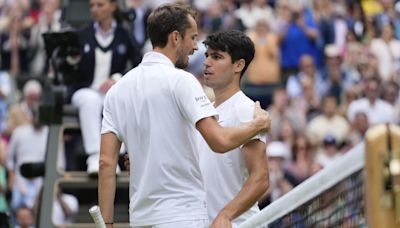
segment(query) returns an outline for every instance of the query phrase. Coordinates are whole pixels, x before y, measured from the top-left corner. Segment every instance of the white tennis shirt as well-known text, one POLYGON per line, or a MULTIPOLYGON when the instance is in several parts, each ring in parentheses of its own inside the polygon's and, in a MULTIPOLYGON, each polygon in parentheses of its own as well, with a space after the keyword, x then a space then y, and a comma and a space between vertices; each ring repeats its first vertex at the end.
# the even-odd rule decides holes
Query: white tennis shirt
POLYGON ((129 207, 131 226, 143 226, 178 221, 197 219, 207 219, 205 196, 201 174, 199 167, 198 140, 196 133, 195 123, 203 118, 217 115, 216 111, 204 93, 197 79, 189 73, 175 68, 172 62, 164 55, 154 52, 150 52, 145 55, 141 64, 130 71, 110 89, 106 96, 103 111, 102 133, 114 132, 120 140, 124 142, 128 150, 131 164, 130 174, 130 207, 129 207))
MULTIPOLYGON (((241 149, 243 145, 226 153, 222 154, 216 153, 211 150, 200 134, 197 135, 202 142, 199 146, 200 150, 200 167, 204 179, 209 219, 211 223, 218 214, 220 210, 230 202, 239 192, 247 180, 249 175, 241 149)), ((226 127, 234 127, 253 120, 253 116, 255 103, 241 91, 239 91, 216 108, 219 115, 219 125, 226 127)), ((237 225, 246 220, 259 211, 258 207, 256 204, 232 222, 237 225)), ((257 135, 252 139, 259 139, 265 143, 265 136, 257 135)))

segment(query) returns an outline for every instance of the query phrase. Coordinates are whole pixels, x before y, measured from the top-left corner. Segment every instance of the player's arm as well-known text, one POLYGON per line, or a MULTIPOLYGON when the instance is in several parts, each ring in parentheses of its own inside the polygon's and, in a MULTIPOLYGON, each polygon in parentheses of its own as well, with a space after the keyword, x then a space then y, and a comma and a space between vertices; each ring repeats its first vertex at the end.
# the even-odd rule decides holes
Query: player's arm
POLYGON ((270 127, 271 123, 271 119, 268 113, 260 107, 259 102, 256 102, 254 113, 254 119, 237 127, 224 128, 218 124, 214 117, 210 117, 204 118, 200 120, 195 124, 197 128, 202 135, 205 140, 212 150, 218 153, 225 153, 246 143, 253 137, 263 131, 268 131, 270 127))
POLYGON ((218 227, 230 227, 232 221, 253 206, 258 200, 267 190, 269 182, 268 175, 268 164, 265 152, 266 147, 264 142, 257 139, 256 138, 243 146, 242 153, 249 173, 249 177, 238 194, 221 210, 213 222, 211 227, 215 228, 218 227))
POLYGON ((105 222, 108 223, 113 222, 114 206, 114 202, 116 187, 116 170, 121 143, 117 137, 114 133, 106 133, 101 136, 100 160, 99 173, 99 181, 98 185, 99 201, 100 210, 105 222))

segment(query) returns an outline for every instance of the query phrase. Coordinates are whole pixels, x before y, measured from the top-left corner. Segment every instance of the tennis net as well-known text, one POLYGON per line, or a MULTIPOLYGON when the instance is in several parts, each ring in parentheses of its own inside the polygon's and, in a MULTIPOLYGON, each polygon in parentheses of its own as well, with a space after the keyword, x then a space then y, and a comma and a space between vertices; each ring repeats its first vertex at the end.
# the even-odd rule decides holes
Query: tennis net
POLYGON ((327 167, 308 179, 285 195, 272 203, 262 211, 240 225, 239 228, 253 228, 270 227, 274 228, 291 227, 367 227, 365 216, 364 183, 364 168, 365 164, 364 153, 364 144, 360 144, 347 153, 335 163, 327 167))

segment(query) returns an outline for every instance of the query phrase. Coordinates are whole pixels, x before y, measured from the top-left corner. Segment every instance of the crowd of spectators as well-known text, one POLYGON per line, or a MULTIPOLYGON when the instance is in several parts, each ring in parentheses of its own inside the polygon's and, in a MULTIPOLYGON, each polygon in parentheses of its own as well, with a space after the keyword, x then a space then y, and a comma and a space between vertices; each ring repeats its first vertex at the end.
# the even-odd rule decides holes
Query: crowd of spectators
MULTIPOLYGON (((190 57, 189 71, 202 81, 203 46, 201 42, 205 35, 219 30, 234 29, 245 31, 254 42, 256 50, 255 57, 242 80, 242 89, 251 98, 258 101, 270 112, 273 121, 266 153, 270 159, 270 188, 261 201, 259 206, 265 206, 335 160, 364 139, 365 133, 370 126, 383 123, 400 123, 399 83, 400 79, 400 1, 393 0, 184 0, 199 10, 199 51, 190 57)), ((154 7, 173 0, 89 0, 88 6, 93 20, 80 27, 72 26, 65 17, 68 6, 58 0, 0 0, 0 132, 2 136, 0 143, 0 219, 12 214, 14 223, 18 224, 19 217, 28 217, 35 213, 35 203, 42 184, 41 178, 27 179, 19 175, 18 166, 21 162, 43 160, 47 137, 47 127, 39 124, 35 119, 37 106, 41 103, 44 83, 54 77, 55 69, 47 62, 43 33, 60 31, 67 28, 77 29, 81 43, 81 56, 77 71, 79 75, 67 87, 66 102, 70 102, 78 108, 83 139, 83 146, 87 154, 87 167, 89 172, 96 172, 98 158, 102 99, 109 88, 128 70, 138 64, 144 53, 151 49, 146 32, 146 18, 154 7), (12 192, 8 198, 6 192, 12 192)), ((76 210, 76 201, 71 203, 67 211, 76 210)), ((23 223, 33 223, 33 219, 25 219, 23 223)), ((63 202, 59 213, 65 212, 63 202)), ((212 99, 210 89, 205 89, 212 99)))

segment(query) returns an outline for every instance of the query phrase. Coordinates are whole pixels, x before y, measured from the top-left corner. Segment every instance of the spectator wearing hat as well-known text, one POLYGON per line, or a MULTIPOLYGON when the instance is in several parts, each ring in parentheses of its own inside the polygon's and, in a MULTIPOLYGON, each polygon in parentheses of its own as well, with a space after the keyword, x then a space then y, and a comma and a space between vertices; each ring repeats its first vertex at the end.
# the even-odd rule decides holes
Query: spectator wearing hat
POLYGON ((327 134, 323 139, 323 146, 319 151, 316 156, 316 162, 321 166, 319 167, 324 168, 331 164, 340 157, 343 155, 339 152, 336 137, 330 134, 327 134))
POLYGON ((269 187, 267 192, 263 195, 259 201, 259 205, 260 209, 261 209, 285 194, 291 190, 296 184, 295 178, 293 177, 286 171, 285 166, 290 159, 290 153, 289 149, 283 142, 277 141, 273 141, 268 144, 266 151, 268 159, 269 165, 269 187))
POLYGON ((308 125, 306 132, 308 138, 314 146, 320 147, 324 137, 328 134, 332 134, 339 143, 343 142, 345 138, 349 135, 350 131, 350 126, 347 120, 343 117, 337 114, 338 107, 336 98, 332 95, 328 95, 323 98, 322 105, 323 113, 312 119, 308 125))

